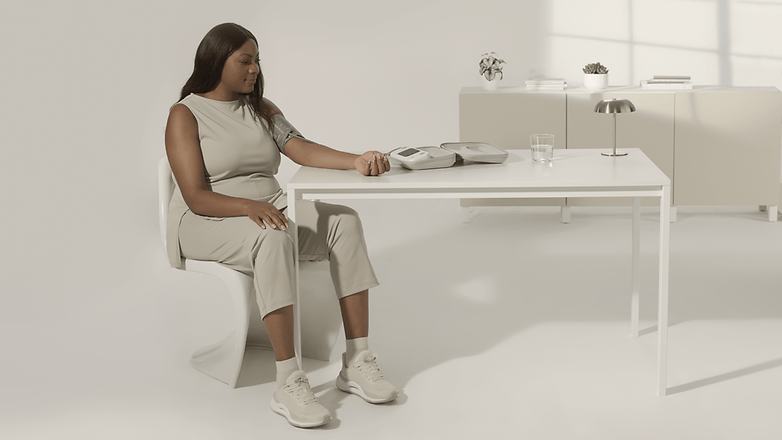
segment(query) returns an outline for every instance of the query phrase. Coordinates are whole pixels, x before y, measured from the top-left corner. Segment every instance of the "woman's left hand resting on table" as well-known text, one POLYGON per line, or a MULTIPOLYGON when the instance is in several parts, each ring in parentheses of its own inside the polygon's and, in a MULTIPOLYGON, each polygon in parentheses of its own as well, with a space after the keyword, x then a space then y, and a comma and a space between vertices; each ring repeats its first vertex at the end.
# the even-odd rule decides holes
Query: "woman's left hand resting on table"
POLYGON ((355 169, 362 174, 368 176, 376 176, 389 171, 391 167, 388 158, 378 151, 369 151, 359 155, 335 150, 319 144, 297 138, 291 138, 285 146, 285 154, 296 163, 307 166, 334 169, 355 169))

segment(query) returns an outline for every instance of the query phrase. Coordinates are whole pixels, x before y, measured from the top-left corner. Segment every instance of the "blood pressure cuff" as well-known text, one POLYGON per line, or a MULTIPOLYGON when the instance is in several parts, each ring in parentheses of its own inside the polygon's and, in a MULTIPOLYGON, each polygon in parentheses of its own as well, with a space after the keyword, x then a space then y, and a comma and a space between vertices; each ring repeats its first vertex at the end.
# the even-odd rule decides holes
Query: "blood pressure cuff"
POLYGON ((285 119, 283 115, 278 113, 272 116, 272 128, 271 133, 274 140, 280 151, 285 155, 285 146, 288 141, 293 138, 298 138, 307 141, 295 127, 290 122, 285 119))

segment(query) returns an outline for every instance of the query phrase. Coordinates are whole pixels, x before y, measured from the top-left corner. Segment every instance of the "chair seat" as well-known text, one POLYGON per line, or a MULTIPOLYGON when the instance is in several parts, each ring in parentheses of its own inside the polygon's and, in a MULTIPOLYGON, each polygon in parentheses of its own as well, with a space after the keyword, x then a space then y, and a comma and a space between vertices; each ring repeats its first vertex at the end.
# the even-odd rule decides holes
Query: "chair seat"
MULTIPOLYGON (((195 352, 190 362, 193 367, 209 376, 226 383, 230 387, 234 389, 239 378, 244 357, 248 347, 272 350, 272 347, 258 308, 252 277, 231 269, 218 263, 209 261, 185 260, 185 270, 213 275, 223 280, 232 296, 235 310, 235 329, 222 339, 195 352)), ((329 361, 341 329, 341 316, 335 291, 331 280, 328 260, 319 262, 300 262, 302 351, 302 356, 325 361, 329 361)))

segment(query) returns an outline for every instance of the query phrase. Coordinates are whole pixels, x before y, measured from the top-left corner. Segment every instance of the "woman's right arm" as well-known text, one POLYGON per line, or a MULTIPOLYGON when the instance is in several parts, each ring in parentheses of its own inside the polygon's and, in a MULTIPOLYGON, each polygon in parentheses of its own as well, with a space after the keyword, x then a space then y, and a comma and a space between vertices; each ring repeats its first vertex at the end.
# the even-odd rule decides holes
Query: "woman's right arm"
POLYGON ((185 105, 177 104, 171 110, 166 127, 165 138, 166 151, 169 162, 184 199, 190 210, 199 215, 219 217, 230 217, 247 216, 264 229, 267 224, 274 228, 283 230, 287 228, 288 222, 284 215, 273 205, 269 203, 233 197, 213 192, 207 186, 206 175, 199 141, 197 120, 185 105))

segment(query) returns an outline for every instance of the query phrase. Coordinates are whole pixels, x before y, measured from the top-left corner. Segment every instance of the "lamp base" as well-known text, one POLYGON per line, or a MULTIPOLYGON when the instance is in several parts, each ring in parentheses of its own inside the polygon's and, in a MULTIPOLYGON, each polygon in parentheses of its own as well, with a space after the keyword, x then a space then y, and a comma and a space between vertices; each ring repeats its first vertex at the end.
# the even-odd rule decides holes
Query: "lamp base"
POLYGON ((628 153, 620 151, 612 152, 614 151, 610 152, 606 152, 600 153, 604 156, 626 156, 628 153))

